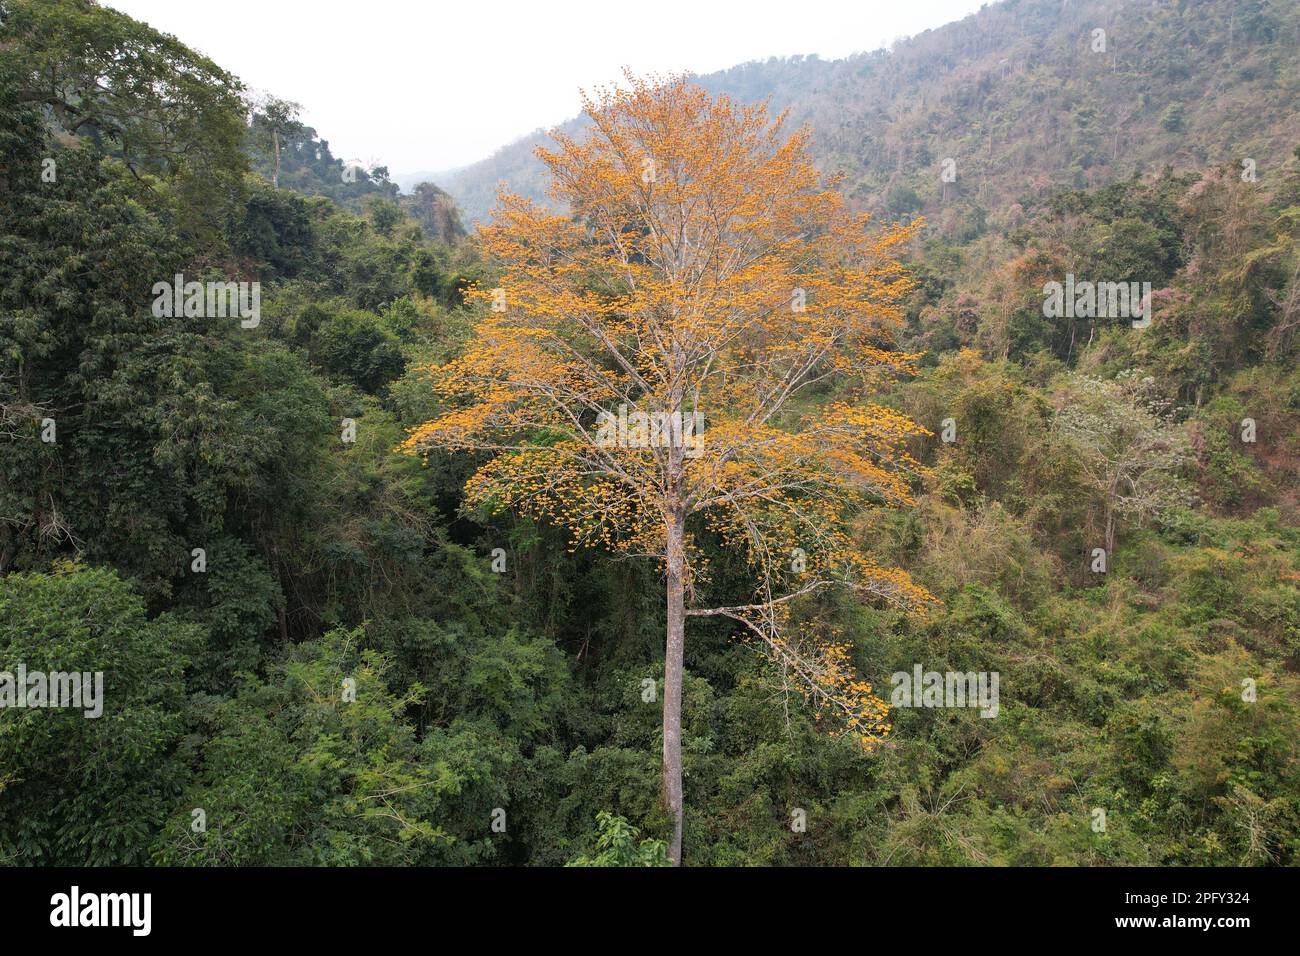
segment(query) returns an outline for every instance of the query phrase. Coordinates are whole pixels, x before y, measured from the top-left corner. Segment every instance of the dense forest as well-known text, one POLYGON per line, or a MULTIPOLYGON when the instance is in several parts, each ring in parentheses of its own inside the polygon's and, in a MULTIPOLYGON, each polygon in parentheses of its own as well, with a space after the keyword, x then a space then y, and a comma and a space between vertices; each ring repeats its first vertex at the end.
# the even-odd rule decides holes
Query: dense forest
MULTIPOLYGON (((0 862, 11 865, 667 865, 674 832, 661 792, 665 611, 663 568, 572 541, 565 526, 482 493, 483 457, 441 448, 408 454, 421 426, 447 412, 429 373, 473 355, 509 261, 508 236, 465 232, 451 197, 475 220, 498 176, 532 196, 546 168, 523 143, 457 180, 400 194, 383 167, 359 168, 296 119, 295 104, 251 96, 239 79, 171 37, 89 0, 0 1, 0 670, 104 672, 103 716, 68 710, 0 707, 0 862), (159 308, 155 284, 176 278, 261 284, 257 311, 201 320, 159 308)), ((835 731, 736 619, 699 616, 687 625, 680 736, 685 811, 680 860, 689 865, 1295 865, 1300 859, 1300 138, 1296 123, 1298 7, 1281 3, 1004 0, 959 23, 847 61, 778 60, 700 79, 704 91, 787 107, 852 211, 873 213, 901 248, 897 342, 873 348, 904 373, 876 383, 880 413, 915 422, 895 460, 913 463, 906 496, 855 516, 842 543, 933 597, 927 613, 822 591, 803 596, 791 613, 841 648, 851 670, 889 701, 891 676, 917 671, 998 674, 996 719, 973 708, 894 706, 870 742, 835 731), (1046 288, 1065 277, 1151 285, 1134 322, 1045 307, 1046 288)), ((751 570, 724 534, 697 530, 693 547, 716 593, 743 591, 751 570)), ((827 383, 820 399, 855 408, 856 395, 827 383)))

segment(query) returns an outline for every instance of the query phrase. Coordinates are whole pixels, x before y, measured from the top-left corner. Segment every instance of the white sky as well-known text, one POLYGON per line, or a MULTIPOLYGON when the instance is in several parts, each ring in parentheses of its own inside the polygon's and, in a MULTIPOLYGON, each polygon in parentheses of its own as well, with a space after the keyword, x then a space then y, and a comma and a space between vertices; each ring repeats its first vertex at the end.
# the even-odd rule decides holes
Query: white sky
POLYGON ((119 0, 101 2, 180 39, 253 87, 304 104, 303 119, 328 141, 335 156, 387 165, 391 173, 438 172, 471 163, 539 127, 549 127, 579 113, 578 90, 618 81, 624 65, 639 73, 686 71, 704 74, 757 58, 814 53, 829 59, 876 48, 976 12, 982 0, 531 0, 119 0))

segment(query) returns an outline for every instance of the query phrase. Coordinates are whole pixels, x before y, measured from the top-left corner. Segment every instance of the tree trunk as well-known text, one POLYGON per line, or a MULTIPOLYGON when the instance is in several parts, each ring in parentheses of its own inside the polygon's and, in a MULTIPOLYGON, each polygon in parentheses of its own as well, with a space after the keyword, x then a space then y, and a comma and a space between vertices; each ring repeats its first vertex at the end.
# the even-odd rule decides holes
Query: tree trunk
POLYGON ((275 127, 272 128, 273 144, 273 187, 278 188, 278 179, 280 171, 280 161, 278 131, 275 127))
POLYGON ((683 797, 681 751, 681 713, 684 641, 684 580, 685 566, 684 543, 684 515, 679 503, 673 502, 667 525, 667 621, 663 713, 663 801, 673 820, 673 832, 668 854, 673 865, 680 865, 683 821, 683 797))
POLYGON ((1113 557, 1115 537, 1115 532, 1114 509, 1108 500, 1106 507, 1105 516, 1105 542, 1107 569, 1109 571, 1113 557))

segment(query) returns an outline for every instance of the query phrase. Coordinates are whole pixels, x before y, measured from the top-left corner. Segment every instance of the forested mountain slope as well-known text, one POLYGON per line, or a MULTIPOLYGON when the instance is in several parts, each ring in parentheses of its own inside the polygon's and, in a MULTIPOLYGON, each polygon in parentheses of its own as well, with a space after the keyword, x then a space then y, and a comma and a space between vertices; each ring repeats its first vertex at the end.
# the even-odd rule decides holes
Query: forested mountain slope
MULTIPOLYGON (((1300 137, 1300 64, 1300 4, 1264 0, 1004 0, 960 21, 899 42, 892 48, 829 62, 813 57, 773 58, 698 78, 712 92, 789 109, 793 123, 810 123, 825 170, 845 174, 847 193, 869 209, 897 215, 924 212, 945 235, 957 235, 986 221, 1001 225, 1014 221, 1016 203, 1060 189, 1103 184, 1138 173, 1198 169, 1209 164, 1253 158, 1261 170, 1276 169, 1300 137), (942 182, 945 159, 954 160, 955 182, 942 182)), ((531 151, 547 137, 540 131, 451 176, 442 184, 457 201, 467 222, 485 218, 499 181, 526 195, 542 198, 541 167, 531 151)))
POLYGON ((374 202, 397 204, 419 223, 427 237, 447 245, 454 245, 467 235, 453 200, 435 184, 423 181, 415 183, 407 193, 399 195, 398 186, 390 180, 386 166, 369 164, 357 159, 344 159, 333 156, 327 141, 319 137, 314 129, 293 121, 281 132, 278 140, 271 136, 271 124, 265 111, 257 109, 255 104, 245 139, 245 146, 253 171, 268 179, 275 177, 276 164, 273 159, 273 143, 280 142, 279 186, 306 196, 327 196, 344 208, 358 213, 374 202))

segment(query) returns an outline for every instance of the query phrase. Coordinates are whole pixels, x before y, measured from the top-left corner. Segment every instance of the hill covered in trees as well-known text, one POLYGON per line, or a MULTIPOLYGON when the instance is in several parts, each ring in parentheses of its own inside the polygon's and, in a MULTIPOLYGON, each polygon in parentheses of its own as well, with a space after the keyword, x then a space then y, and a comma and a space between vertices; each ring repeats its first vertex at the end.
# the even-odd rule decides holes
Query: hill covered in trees
POLYGON ((342 207, 356 213, 377 206, 393 219, 392 205, 399 206, 424 229, 425 236, 446 245, 455 245, 467 235, 454 202, 448 194, 431 182, 418 182, 404 195, 390 179, 387 167, 334 157, 327 142, 319 137, 315 130, 296 121, 297 106, 263 96, 263 102, 253 101, 245 143, 252 171, 286 189, 307 196, 326 196, 342 207), (274 160, 278 148, 279 164, 274 160))
MULTIPOLYGON (((1126 0, 1003 0, 959 21, 896 43, 892 48, 831 61, 812 56, 773 58, 698 77, 704 88, 748 102, 767 100, 775 110, 789 109, 791 124, 809 124, 823 170, 845 175, 845 193, 870 211, 896 216, 924 213, 942 235, 959 236, 1014 223, 1018 204, 1064 188, 1081 188, 1172 169, 1184 171, 1251 158, 1261 167, 1277 168, 1300 138, 1294 105, 1300 97, 1300 72, 1293 53, 1300 44, 1300 12, 1294 4, 1252 0, 1171 0, 1149 3, 1126 0)), ((487 220, 499 182, 538 200, 544 199, 545 176, 533 150, 548 139, 542 130, 450 176, 441 184, 457 201, 467 221, 487 220)), ((584 125, 580 118, 559 127, 570 134, 584 125)))
MULTIPOLYGON (((343 865, 664 864, 673 824, 660 799, 666 584, 658 566, 575 545, 559 523, 496 508, 473 478, 486 459, 435 449, 424 460, 398 451, 416 428, 449 412, 429 373, 473 351, 504 267, 449 225, 439 190, 406 203, 374 169, 358 187, 313 131, 284 129, 278 172, 241 81, 172 38, 85 0, 0 0, 0 670, 103 672, 102 718, 57 708, 0 708, 0 862, 7 864, 343 865), (257 309, 215 318, 162 309, 154 286, 184 280, 260 284, 257 309)), ((914 373, 878 381, 870 404, 830 375, 808 401, 913 420, 928 432, 903 435, 909 504, 867 509, 844 532, 847 550, 878 568, 900 569, 937 601, 928 615, 828 592, 803 595, 790 612, 893 708, 876 747, 832 732, 734 618, 690 620, 682 684, 683 862, 692 865, 1294 865, 1300 853, 1300 375, 1300 157, 1294 153, 1295 6, 1263 3, 1041 3, 1022 0, 848 62, 774 61, 703 79, 705 87, 789 105, 852 206, 905 220, 908 281, 897 284, 896 341, 865 343, 914 373), (999 675, 996 716, 971 707, 909 706, 892 692, 916 672, 999 675), (1125 315, 1047 307, 1051 283, 1150 283, 1125 315), (1106 29, 1106 52, 1091 52, 1093 28, 1106 29)), ((724 535, 691 528, 712 593, 750 587, 754 570, 724 535)))

